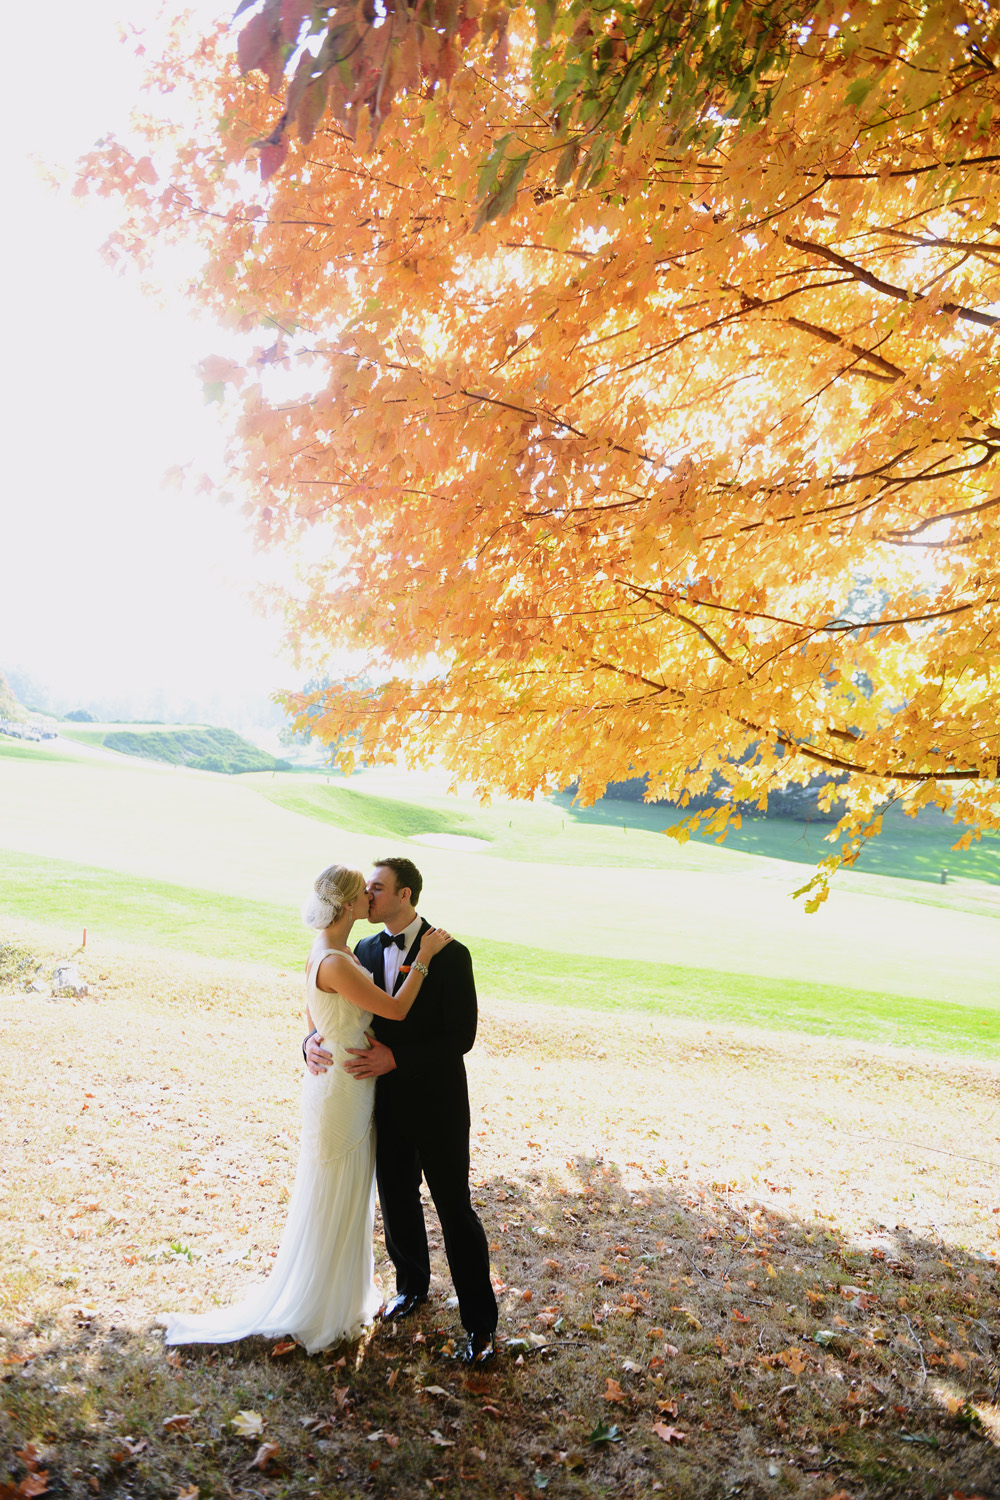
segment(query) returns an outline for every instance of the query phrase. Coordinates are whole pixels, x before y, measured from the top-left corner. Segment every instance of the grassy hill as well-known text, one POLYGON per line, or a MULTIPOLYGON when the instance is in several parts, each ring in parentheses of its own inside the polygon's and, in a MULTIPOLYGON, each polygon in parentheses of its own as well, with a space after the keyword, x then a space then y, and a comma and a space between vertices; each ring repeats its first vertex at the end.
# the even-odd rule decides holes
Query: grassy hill
POLYGON ((318 784, 292 785, 283 781, 257 787, 268 799, 287 810, 349 831, 391 838, 411 838, 418 835, 442 833, 490 838, 481 821, 467 813, 358 792, 343 785, 318 784))
POLYGON ((119 728, 106 726, 71 728, 64 726, 60 732, 66 737, 85 744, 98 746, 142 759, 232 775, 288 768, 288 764, 253 745, 230 729, 210 726, 146 726, 119 728))
MULTIPOLYGON (((474 947, 482 997, 588 1007, 614 1017, 633 1011, 996 1054, 999 1005, 995 973, 1000 895, 997 885, 958 877, 945 887, 917 879, 858 874, 844 876, 827 906, 810 918, 789 898, 802 873, 781 859, 695 841, 681 847, 648 827, 623 827, 591 813, 546 803, 483 806, 425 779, 366 775, 347 786, 321 776, 183 777, 161 762, 88 757, 75 760, 37 746, 29 758, 14 744, 0 748, 0 843, 5 871, 0 911, 57 924, 72 941, 87 926, 90 941, 124 941, 206 956, 246 958, 297 968, 308 941, 296 914, 317 870, 334 859, 364 867, 386 852, 408 853, 425 873, 427 916, 445 922, 474 947), (421 840, 458 832, 483 841, 473 850, 430 847, 421 840)), ((635 809, 651 822, 663 816, 654 809, 635 809)))

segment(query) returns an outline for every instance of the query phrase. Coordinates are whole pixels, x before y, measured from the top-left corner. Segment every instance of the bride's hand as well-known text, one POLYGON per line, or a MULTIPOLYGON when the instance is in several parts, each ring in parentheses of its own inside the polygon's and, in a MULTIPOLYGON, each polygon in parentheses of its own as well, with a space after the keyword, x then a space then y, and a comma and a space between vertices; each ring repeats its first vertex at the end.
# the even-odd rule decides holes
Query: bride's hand
POLYGON ((452 941, 452 937, 444 928, 431 928, 422 936, 418 956, 421 962, 427 963, 448 944, 452 941))

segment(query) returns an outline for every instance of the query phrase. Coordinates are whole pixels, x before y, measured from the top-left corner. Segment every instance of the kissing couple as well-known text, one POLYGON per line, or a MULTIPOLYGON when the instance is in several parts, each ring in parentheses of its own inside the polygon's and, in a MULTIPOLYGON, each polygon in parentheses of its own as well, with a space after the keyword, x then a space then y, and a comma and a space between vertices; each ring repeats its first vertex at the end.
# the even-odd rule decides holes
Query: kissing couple
POLYGON ((478 1005, 469 950, 417 914, 423 878, 409 858, 378 859, 369 879, 347 867, 332 864, 318 876, 302 917, 317 932, 306 965, 307 1024, 300 1155, 288 1215, 271 1275, 235 1306, 205 1314, 160 1316, 167 1344, 231 1342, 254 1334, 295 1339, 310 1353, 356 1337, 375 1317, 381 1300, 374 1281, 373 1235, 376 1179, 388 1254, 396 1269, 396 1294, 381 1310, 383 1320, 403 1318, 428 1298, 431 1266, 419 1185, 424 1178, 438 1213, 466 1339, 465 1359, 479 1366, 493 1358, 497 1313, 486 1235, 471 1203, 469 1184, 470 1113, 464 1055, 474 1045, 478 1005), (382 931, 348 947, 351 928, 360 919, 383 924, 382 931))

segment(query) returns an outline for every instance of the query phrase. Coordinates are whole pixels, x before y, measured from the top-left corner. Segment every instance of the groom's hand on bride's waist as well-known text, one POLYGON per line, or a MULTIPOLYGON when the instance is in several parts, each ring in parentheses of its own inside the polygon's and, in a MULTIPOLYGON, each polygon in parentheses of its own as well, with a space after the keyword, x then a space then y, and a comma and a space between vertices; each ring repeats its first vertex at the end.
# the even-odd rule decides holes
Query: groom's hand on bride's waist
POLYGON ((350 1058, 342 1065, 352 1076, 358 1079, 377 1077, 392 1071, 396 1068, 395 1058, 391 1049, 373 1038, 369 1048, 346 1048, 350 1058))
POLYGON ((331 1054, 324 1049, 323 1038, 316 1032, 312 1032, 306 1040, 303 1049, 308 1071, 316 1075, 326 1072, 328 1068, 332 1066, 334 1060, 331 1054))

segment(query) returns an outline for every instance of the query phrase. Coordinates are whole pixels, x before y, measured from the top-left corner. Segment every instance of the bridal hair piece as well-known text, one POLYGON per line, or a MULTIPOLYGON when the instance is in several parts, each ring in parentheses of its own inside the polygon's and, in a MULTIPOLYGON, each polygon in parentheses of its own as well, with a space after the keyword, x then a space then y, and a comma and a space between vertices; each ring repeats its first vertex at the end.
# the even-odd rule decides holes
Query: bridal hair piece
POLYGON ((341 865, 331 865, 322 871, 315 881, 313 891, 304 903, 302 913, 303 922, 307 927, 322 930, 338 919, 346 907, 355 901, 365 888, 365 876, 360 872, 341 865))

